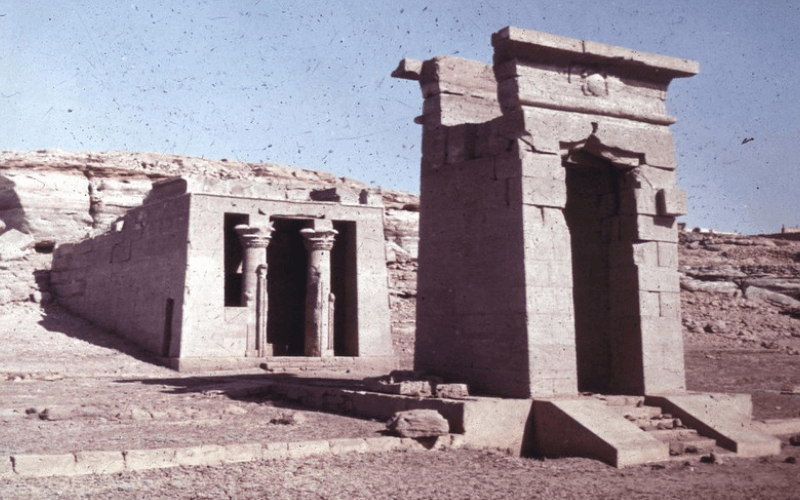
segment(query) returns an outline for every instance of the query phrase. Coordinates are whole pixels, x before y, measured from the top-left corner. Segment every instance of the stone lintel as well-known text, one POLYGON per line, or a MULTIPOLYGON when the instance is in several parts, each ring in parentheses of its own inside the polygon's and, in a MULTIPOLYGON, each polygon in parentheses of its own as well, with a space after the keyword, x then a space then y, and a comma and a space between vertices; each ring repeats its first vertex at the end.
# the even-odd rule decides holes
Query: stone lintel
POLYGON ((564 37, 513 27, 507 27, 492 35, 492 44, 495 49, 495 66, 516 58, 521 61, 541 64, 578 63, 616 68, 626 73, 632 73, 649 80, 668 82, 673 78, 688 77, 699 73, 699 62, 638 51, 626 48, 564 37))

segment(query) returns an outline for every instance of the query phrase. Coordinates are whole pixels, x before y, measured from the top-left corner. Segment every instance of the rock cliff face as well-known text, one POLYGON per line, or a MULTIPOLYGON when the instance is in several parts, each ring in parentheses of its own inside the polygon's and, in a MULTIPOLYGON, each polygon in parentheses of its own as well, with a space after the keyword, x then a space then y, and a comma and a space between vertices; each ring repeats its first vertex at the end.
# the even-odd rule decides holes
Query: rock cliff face
MULTIPOLYGON (((230 180, 252 181, 260 192, 269 191, 271 195, 289 200, 324 200, 332 196, 382 196, 385 208, 385 233, 394 326, 406 333, 414 318, 415 264, 417 245, 418 197, 408 193, 376 189, 354 180, 319 171, 313 171, 266 163, 248 163, 224 159, 216 160, 155 153, 106 152, 102 153, 84 152, 74 153, 57 150, 42 150, 33 152, 0 151, 0 304, 16 301, 49 299, 47 284, 51 253, 55 245, 79 240, 107 231, 115 221, 129 209, 142 203, 153 182, 178 175, 198 179, 207 184, 223 185, 230 180)), ((395 335, 396 351, 401 358, 410 359, 410 343, 395 335)))
POLYGON ((765 348, 800 355, 800 255, 800 235, 772 235, 768 237, 755 237, 693 233, 681 233, 680 256, 682 319, 687 347, 717 346, 722 347, 765 348))

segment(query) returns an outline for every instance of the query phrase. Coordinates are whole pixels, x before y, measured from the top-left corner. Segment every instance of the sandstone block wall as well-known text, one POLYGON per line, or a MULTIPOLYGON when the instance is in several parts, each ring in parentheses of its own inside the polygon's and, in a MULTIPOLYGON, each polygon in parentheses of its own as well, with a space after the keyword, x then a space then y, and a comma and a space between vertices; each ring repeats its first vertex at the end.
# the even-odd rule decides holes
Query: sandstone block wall
POLYGON ((423 134, 416 367, 470 385, 477 391, 512 397, 574 393, 581 390, 638 394, 684 389, 678 293, 676 216, 685 212, 685 198, 675 184, 675 159, 669 125, 674 122, 663 107, 669 80, 697 73, 696 63, 507 27, 493 36, 494 66, 455 58, 437 58, 424 62, 404 60, 393 76, 419 81, 423 96, 423 134))
POLYGON ((92 239, 58 246, 55 251, 51 273, 51 285, 61 304, 70 310, 105 328, 124 336, 156 354, 178 355, 178 342, 165 342, 165 334, 181 323, 181 306, 183 302, 189 221, 189 199, 175 199, 163 203, 143 206, 130 211, 115 230, 92 239), (172 307, 171 323, 166 325, 168 315, 167 307, 172 307))
MULTIPOLYGON (((156 355, 180 360, 176 366, 212 358, 242 358, 255 355, 255 297, 243 298, 244 249, 234 227, 240 224, 269 230, 259 254, 264 261, 253 264, 253 281, 258 263, 267 264, 264 323, 266 342, 272 342, 275 352, 263 351, 258 356, 282 356, 303 354, 303 316, 310 314, 305 307, 307 263, 301 230, 312 220, 328 220, 338 232, 331 254, 331 291, 335 294, 336 308, 330 311, 336 345, 331 353, 339 356, 385 358, 388 368, 394 367, 382 205, 379 200, 356 196, 349 203, 273 200, 254 196, 270 196, 272 187, 232 183, 212 184, 178 178, 156 184, 143 205, 132 210, 110 232, 76 244, 58 245, 53 258, 52 284, 62 306, 130 339, 156 355), (268 252, 268 246, 277 247, 275 255, 268 252)), ((324 196, 340 199, 348 192, 334 189, 324 196)))
POLYGON ((388 248, 385 259, 390 275, 392 336, 396 354, 403 359, 403 367, 410 368, 413 351, 414 309, 416 282, 417 224, 419 205, 417 195, 389 190, 377 190, 351 179, 336 177, 329 173, 304 170, 279 165, 184 157, 160 153, 88 152, 75 153, 56 150, 25 151, 0 151, 0 305, 10 302, 33 300, 45 304, 51 300, 49 281, 53 246, 73 243, 106 231, 130 209, 142 204, 154 181, 177 175, 191 178, 196 189, 206 192, 256 198, 304 202, 313 201, 361 204, 362 196, 367 205, 385 204, 382 238, 388 248), (13 237, 21 232, 27 241, 20 243, 13 237))
MULTIPOLYGON (((334 267, 334 272, 347 273, 353 279, 350 300, 342 296, 336 297, 344 311, 346 307, 352 315, 348 321, 354 336, 344 350, 351 356, 393 356, 392 348, 385 253, 383 234, 382 207, 362 207, 317 203, 291 203, 259 199, 237 198, 198 194, 192 194, 189 236, 190 245, 185 266, 187 294, 184 305, 182 357, 195 357, 225 355, 236 356, 244 352, 242 307, 224 307, 223 221, 225 213, 247 214, 252 225, 267 221, 274 217, 302 219, 323 216, 334 221, 355 223, 350 246, 355 255, 355 268, 346 270, 334 267)), ((268 271, 267 279, 278 274, 281 270, 276 268, 268 271)), ((270 314, 282 313, 278 309, 270 314)), ((298 310, 287 314, 299 314, 298 310)))

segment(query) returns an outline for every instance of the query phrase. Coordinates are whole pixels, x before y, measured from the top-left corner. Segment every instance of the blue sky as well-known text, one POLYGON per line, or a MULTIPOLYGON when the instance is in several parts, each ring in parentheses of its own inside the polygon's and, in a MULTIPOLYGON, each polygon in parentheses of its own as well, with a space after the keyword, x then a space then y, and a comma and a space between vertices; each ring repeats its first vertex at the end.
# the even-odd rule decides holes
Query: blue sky
POLYGON ((688 224, 749 233, 779 231, 781 224, 800 225, 800 84, 800 1, 648 1, 644 0, 544 2, 446 0, 303 2, 272 0, 189 1, 5 0, 0 9, 0 149, 133 150, 278 163, 328 171, 385 187, 418 192, 421 128, 413 122, 423 103, 416 83, 391 79, 390 74, 400 59, 453 55, 491 62, 490 34, 508 25, 696 60, 702 65, 700 75, 672 82, 667 108, 679 121, 673 128, 679 161, 679 183, 689 196, 688 224))

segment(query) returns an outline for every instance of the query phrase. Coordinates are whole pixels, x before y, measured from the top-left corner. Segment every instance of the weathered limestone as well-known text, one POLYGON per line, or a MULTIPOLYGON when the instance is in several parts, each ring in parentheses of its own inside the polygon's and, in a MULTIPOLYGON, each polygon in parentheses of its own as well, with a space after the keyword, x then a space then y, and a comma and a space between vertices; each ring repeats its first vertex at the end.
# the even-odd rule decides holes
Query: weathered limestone
POLYGON ((440 413, 435 410, 429 409, 416 409, 395 413, 387 424, 387 428, 401 437, 408 437, 413 438, 441 436, 449 433, 449 423, 440 413))
POLYGON ((448 57, 402 62, 393 76, 418 81, 424 97, 423 115, 415 121, 423 125, 419 265, 415 369, 467 384, 476 392, 502 396, 526 397, 591 391, 634 394, 684 390, 678 292, 676 216, 685 212, 685 197, 675 184, 675 157, 669 125, 675 122, 663 106, 671 79, 690 76, 699 70, 693 62, 510 27, 493 35, 494 65, 448 57))
POLYGON ((308 275, 307 282, 305 336, 305 352, 307 356, 333 356, 334 352, 333 337, 333 317, 334 297, 331 291, 331 273, 330 252, 333 247, 335 237, 337 233, 330 221, 318 220, 312 222, 312 227, 301 230, 306 248, 309 253, 308 275))
MULTIPOLYGON (((60 245, 54 250, 51 283, 60 303, 71 311, 132 340, 177 369, 230 368, 256 367, 269 360, 292 359, 302 363, 309 354, 382 373, 397 368, 391 338, 382 208, 367 197, 356 200, 341 193, 341 201, 290 201, 193 191, 193 183, 177 178, 156 183, 145 204, 130 210, 111 232, 74 244, 60 245), (315 334, 306 342, 306 322, 313 326, 315 334)), ((236 193, 238 184, 226 183, 236 193)))
POLYGON ((268 304, 265 286, 267 273, 267 250, 273 229, 271 224, 252 227, 242 223, 234 228, 243 247, 242 272, 242 306, 249 308, 250 316, 248 320, 248 334, 246 356, 254 356, 261 357, 272 354, 266 343, 266 319, 268 312, 268 304))

